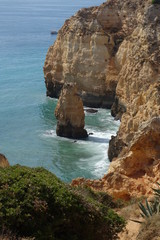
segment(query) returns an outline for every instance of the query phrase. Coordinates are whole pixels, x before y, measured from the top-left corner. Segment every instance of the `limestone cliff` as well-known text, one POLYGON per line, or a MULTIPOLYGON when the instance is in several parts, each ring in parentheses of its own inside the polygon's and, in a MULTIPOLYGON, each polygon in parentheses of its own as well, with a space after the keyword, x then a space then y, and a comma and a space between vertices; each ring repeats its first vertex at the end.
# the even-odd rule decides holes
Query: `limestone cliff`
POLYGON ((119 69, 115 55, 121 43, 127 36, 131 34, 137 23, 137 15, 145 9, 146 2, 142 1, 128 0, 123 1, 117 0, 110 0, 98 7, 94 7, 80 10, 79 12, 65 22, 64 26, 60 30, 56 41, 53 46, 50 47, 47 54, 44 66, 44 73, 47 90, 47 95, 51 97, 58 97, 63 86, 64 82, 74 82, 77 84, 79 92, 82 96, 83 101, 85 105, 95 107, 106 107, 110 108, 114 100, 116 87, 118 79, 119 69))
MULTIPOLYGON (((84 104, 88 106, 97 107, 111 107, 114 100, 116 84, 117 84, 117 71, 115 67, 114 54, 116 48, 119 42, 116 42, 116 35, 121 27, 121 20, 116 9, 110 9, 116 17, 113 18, 112 14, 108 13, 107 25, 104 19, 104 8, 92 7, 88 9, 82 9, 70 19, 66 21, 61 30, 59 31, 57 39, 54 45, 49 48, 46 58, 44 69, 45 81, 47 89, 47 95, 53 97, 58 97, 62 87, 65 82, 73 82, 77 84, 79 93, 81 94, 84 104), (107 72, 111 72, 109 76, 107 76, 107 72)), ((118 34, 123 38, 123 32, 118 34)), ((120 37, 118 41, 121 41, 120 37)))
POLYGON ((157 4, 153 5, 149 2, 147 2, 143 12, 139 12, 137 16, 137 25, 131 35, 126 38, 121 45, 118 50, 115 57, 117 66, 119 68, 118 81, 116 92, 118 102, 117 107, 117 113, 121 118, 121 123, 119 131, 110 146, 112 157, 119 157, 114 160, 110 167, 108 175, 106 179, 109 189, 114 188, 113 192, 117 197, 122 196, 134 196, 151 193, 151 188, 155 182, 159 180, 160 143, 160 58, 160 5, 157 4), (125 112, 121 114, 121 109, 119 106, 123 106, 125 108, 125 112), (116 146, 119 146, 119 152, 115 151, 116 146))
POLYGON ((85 117, 82 100, 78 94, 76 85, 72 83, 65 83, 61 92, 55 111, 55 115, 58 121, 57 122, 57 127, 56 132, 58 136, 67 137, 77 139, 86 138, 88 135, 86 130, 84 129, 85 121, 84 122, 85 117))
POLYGON ((5 167, 9 167, 9 163, 7 159, 4 155, 0 153, 0 167, 5 168, 5 167))
POLYGON ((126 111, 123 115, 121 121, 121 125, 118 133, 117 138, 123 141, 127 145, 131 142, 134 135, 138 130, 141 124, 149 119, 151 119, 156 116, 159 116, 160 112, 159 103, 160 105, 160 13, 160 5, 151 5, 151 4, 145 8, 144 13, 137 16, 137 26, 129 37, 125 39, 119 48, 116 57, 116 63, 119 69, 118 82, 116 93, 119 101, 121 105, 125 106, 126 111))
MULTIPOLYGON (((115 196, 127 199, 133 196, 137 196, 143 194, 150 194, 150 190, 154 183, 160 177, 158 172, 160 156, 160 122, 159 118, 160 114, 160 4, 151 4, 151 0, 123 0, 110 0, 98 7, 80 10, 77 14, 67 21, 63 27, 59 32, 58 38, 54 46, 49 49, 44 68, 46 84, 49 95, 55 96, 62 85, 66 82, 76 82, 78 86, 78 90, 81 95, 85 103, 100 106, 110 106, 116 93, 115 100, 111 112, 114 117, 121 120, 120 128, 116 136, 111 138, 109 152, 109 156, 112 161, 109 169, 109 173, 100 180, 95 181, 80 179, 78 182, 82 183, 86 182, 94 188, 110 192, 115 196)), ((73 183, 77 184, 77 180, 73 183)))

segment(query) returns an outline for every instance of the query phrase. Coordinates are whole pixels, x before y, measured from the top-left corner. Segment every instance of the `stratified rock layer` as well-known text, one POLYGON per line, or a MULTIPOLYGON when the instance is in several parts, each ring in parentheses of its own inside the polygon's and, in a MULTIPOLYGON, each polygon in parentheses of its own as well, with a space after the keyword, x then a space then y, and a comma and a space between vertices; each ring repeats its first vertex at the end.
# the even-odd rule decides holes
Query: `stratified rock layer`
MULTIPOLYGON (((117 82, 117 72, 114 59, 114 53, 116 48, 119 43, 116 40, 116 34, 121 28, 121 20, 116 9, 103 10, 104 8, 93 7, 86 9, 82 9, 70 19, 66 21, 64 25, 59 32, 55 44, 49 48, 45 61, 44 70, 45 81, 47 89, 47 95, 53 97, 58 97, 64 83, 67 82, 73 82, 77 84, 78 90, 82 97, 84 105, 95 107, 109 107, 113 104, 117 82), (103 18, 107 13, 107 21, 103 18), (111 74, 108 76, 108 71, 111 74)), ((123 38, 123 33, 118 34, 123 38)))
POLYGON ((54 95, 55 89, 60 88, 66 81, 77 83, 79 93, 81 94, 84 102, 89 105, 104 106, 111 105, 116 92, 116 96, 115 101, 112 107, 112 115, 117 119, 121 120, 120 128, 116 136, 111 138, 109 150, 109 156, 112 161, 109 169, 109 173, 100 180, 95 181, 80 179, 74 181, 74 184, 87 182, 87 184, 98 190, 108 191, 116 197, 120 197, 128 199, 132 196, 140 196, 142 193, 147 195, 151 193, 151 188, 155 182, 159 177, 159 164, 160 156, 159 141, 160 137, 159 127, 160 123, 159 119, 160 113, 160 4, 151 4, 151 1, 141 0, 109 0, 99 7, 83 9, 70 19, 65 24, 59 32, 55 45, 50 48, 47 55, 44 69, 46 84, 50 95, 54 95))
POLYGON ((66 137, 70 138, 79 139, 88 137, 87 131, 84 129, 85 121, 85 116, 83 107, 83 103, 77 91, 77 87, 75 84, 71 83, 65 83, 58 101, 58 103, 55 110, 55 115, 58 121, 57 122, 57 127, 56 132, 58 136, 66 137))
POLYGON ((114 153, 117 148, 114 142, 118 145, 119 144, 124 143, 124 147, 117 153, 118 158, 113 161, 110 167, 108 176, 106 178, 108 189, 113 188, 112 193, 118 197, 127 197, 145 194, 147 195, 152 192, 151 188, 153 185, 160 177, 158 169, 159 169, 160 151, 160 122, 159 118, 160 114, 160 13, 160 5, 152 5, 147 3, 142 13, 137 14, 137 25, 131 35, 125 39, 119 48, 115 57, 119 70, 118 83, 116 91, 118 100, 126 110, 122 115, 120 110, 116 112, 121 116, 121 123, 120 128, 109 149, 114 153))
POLYGON ((157 117, 141 125, 139 131, 135 135, 131 145, 127 150, 125 154, 112 162, 109 169, 108 174, 103 177, 102 179, 94 181, 95 180, 86 180, 82 178, 73 180, 72 185, 81 185, 86 184, 98 190, 102 191, 106 191, 112 194, 116 198, 122 198, 128 200, 132 197, 141 197, 143 193, 143 195, 148 195, 152 193, 152 188, 156 182, 159 182, 160 176, 160 118, 157 117))
POLYGON ((121 123, 117 138, 121 140, 128 145, 132 140, 134 136, 135 132, 137 132, 141 123, 160 115, 160 45, 160 5, 151 5, 147 6, 143 14, 137 16, 138 25, 137 26, 129 37, 123 41, 116 55, 116 60, 119 70, 117 90, 117 97, 123 106, 125 106, 126 110, 121 119, 121 123))

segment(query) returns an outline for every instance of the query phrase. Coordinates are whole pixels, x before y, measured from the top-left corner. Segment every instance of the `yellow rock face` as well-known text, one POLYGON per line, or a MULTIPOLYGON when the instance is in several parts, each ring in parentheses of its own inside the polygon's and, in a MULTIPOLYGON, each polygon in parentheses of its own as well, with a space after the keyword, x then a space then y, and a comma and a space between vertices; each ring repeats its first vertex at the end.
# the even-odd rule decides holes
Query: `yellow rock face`
POLYGON ((85 117, 82 100, 78 94, 77 87, 75 84, 71 83, 65 83, 63 88, 55 110, 55 115, 58 121, 57 124, 57 135, 65 137, 76 138, 85 138, 88 136, 86 130, 84 129, 85 121, 85 117))
POLYGON ((129 198, 132 196, 148 195, 152 193, 151 187, 159 180, 160 174, 159 176, 160 144, 160 61, 160 17, 159 13, 160 9, 160 5, 151 5, 146 7, 142 17, 142 15, 137 15, 138 25, 132 33, 121 45, 115 57, 117 65, 119 69, 119 77, 116 91, 118 99, 125 106, 126 112, 122 115, 121 124, 116 139, 117 141, 122 140, 126 146, 119 154, 117 159, 116 159, 111 163, 108 175, 106 177, 106 187, 115 197, 129 198))
MULTIPOLYGON (((55 96, 65 82, 73 82, 77 84, 78 91, 86 103, 90 102, 96 104, 100 98, 101 106, 105 106, 110 102, 111 106, 116 91, 116 104, 113 112, 116 117, 121 119, 120 127, 111 150, 118 153, 116 157, 111 151, 111 156, 115 156, 109 168, 109 173, 100 180, 95 181, 80 179, 72 184, 85 183, 98 190, 108 191, 116 197, 120 197, 128 199, 132 196, 136 196, 144 194, 150 194, 153 183, 158 180, 159 174, 159 145, 160 85, 160 4, 151 4, 150 0, 143 0, 139 1, 131 0, 109 0, 100 6, 81 10, 70 19, 66 21, 59 33, 56 42, 48 51, 45 63, 44 69, 46 84, 48 91, 48 95, 55 96), (118 148, 120 142, 122 147, 118 148)), ((83 125, 81 119, 76 119, 76 114, 72 113, 77 125, 83 125)), ((64 107, 71 112, 70 105, 64 107)), ((59 114, 59 118, 63 123, 64 119, 59 114)))
POLYGON ((60 85, 62 86, 65 82, 72 82, 77 84, 79 94, 80 93, 85 104, 96 107, 103 106, 111 107, 114 100, 116 84, 117 84, 116 70, 113 53, 116 44, 115 41, 115 33, 121 28, 121 24, 117 25, 119 21, 119 17, 116 9, 109 10, 102 8, 95 7, 87 9, 82 9, 70 19, 66 21, 61 30, 59 31, 57 39, 54 45, 49 48, 46 58, 44 68, 44 73, 48 96, 56 97, 59 95, 60 85), (104 16, 107 12, 107 17, 108 29, 106 33, 106 24, 104 21, 104 16), (108 72, 111 68, 112 76, 108 77, 108 72))
POLYGON ((9 166, 9 163, 6 157, 2 154, 0 154, 0 167, 3 167, 4 168, 9 166))

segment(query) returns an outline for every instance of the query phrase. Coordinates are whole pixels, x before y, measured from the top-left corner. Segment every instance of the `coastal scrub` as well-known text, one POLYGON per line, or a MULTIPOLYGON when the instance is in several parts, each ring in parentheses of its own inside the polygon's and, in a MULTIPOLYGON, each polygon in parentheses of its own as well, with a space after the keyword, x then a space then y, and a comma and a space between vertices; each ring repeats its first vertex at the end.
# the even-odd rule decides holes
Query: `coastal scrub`
POLYGON ((4 169, 0 168, 0 230, 7 229, 18 236, 33 237, 36 239, 76 240, 83 239, 88 240, 109 239, 107 240, 117 239, 117 233, 120 232, 125 224, 124 220, 115 213, 106 202, 105 198, 100 195, 94 195, 91 191, 89 196, 77 190, 62 182, 53 174, 42 168, 30 168, 17 165, 4 169))
POLYGON ((152 4, 160 4, 160 0, 152 0, 152 4))

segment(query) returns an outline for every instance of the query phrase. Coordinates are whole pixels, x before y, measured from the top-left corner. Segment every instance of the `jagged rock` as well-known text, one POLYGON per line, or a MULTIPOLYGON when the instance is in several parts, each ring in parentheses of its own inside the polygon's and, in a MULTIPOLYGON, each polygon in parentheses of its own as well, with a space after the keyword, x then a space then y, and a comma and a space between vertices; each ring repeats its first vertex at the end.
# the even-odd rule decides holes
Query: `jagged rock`
POLYGON ((160 24, 157 23, 160 19, 159 13, 160 9, 159 5, 154 5, 148 6, 147 4, 142 16, 140 13, 137 17, 138 24, 130 36, 130 37, 123 41, 115 57, 120 70, 119 75, 118 85, 116 90, 118 99, 126 108, 126 112, 122 114, 120 128, 117 135, 117 139, 122 139, 127 145, 131 143, 133 138, 135 134, 138 130, 141 123, 149 120, 156 116, 159 116, 160 112, 159 106, 160 102, 160 50, 159 52, 160 46, 159 44, 160 40, 160 24), (153 20, 156 19, 156 22, 153 20))
POLYGON ((111 162, 114 158, 118 157, 118 156, 121 152, 124 147, 126 146, 124 142, 120 139, 116 139, 118 138, 114 136, 111 136, 111 140, 109 142, 108 157, 111 162))
POLYGON ((128 195, 128 197, 134 196, 135 197, 143 195, 141 194, 148 195, 152 193, 152 188, 157 181, 159 181, 160 175, 160 161, 159 163, 160 155, 160 117, 156 117, 143 123, 140 127, 138 132, 135 134, 132 142, 125 154, 121 157, 114 161, 112 163, 109 170, 108 176, 106 176, 106 181, 107 183, 105 187, 109 189, 113 188, 112 193, 118 198, 119 196, 124 197, 124 193, 125 191, 125 196, 128 195), (115 176, 119 176, 122 180, 120 182, 115 176))
POLYGON ((152 187, 156 187, 156 182, 159 182, 160 176, 160 121, 160 117, 156 117, 144 123, 140 126, 139 130, 135 135, 131 145, 127 149, 122 156, 113 161, 112 162, 108 172, 102 179, 98 180, 77 179, 72 181, 72 184, 76 186, 79 185, 87 185, 99 191, 103 191, 107 192, 111 194, 116 198, 120 198, 128 200, 132 197, 140 197, 143 195, 148 196, 152 194, 152 187))
MULTIPOLYGON (((86 105, 101 106, 111 106, 114 98, 115 100, 112 109, 112 115, 121 121, 120 127, 115 138, 111 139, 109 152, 110 158, 115 157, 110 165, 109 172, 105 177, 98 181, 89 181, 86 183, 99 190, 108 191, 117 197, 121 197, 128 199, 132 196, 137 196, 143 194, 149 195, 152 181, 157 181, 159 176, 159 149, 156 142, 160 139, 157 126, 154 119, 160 116, 160 13, 160 5, 156 4, 152 5, 150 0, 143 0, 139 1, 131 0, 109 0, 99 7, 90 8, 81 10, 69 20, 67 20, 62 28, 59 32, 57 40, 54 45, 49 50, 46 59, 44 69, 46 85, 49 84, 51 90, 59 84, 63 85, 66 82, 77 82, 78 91, 86 105), (146 133, 141 128, 147 123, 146 133), (151 153, 153 153, 153 159, 151 159, 151 153), (157 132, 151 127, 154 126, 157 132), (145 147, 149 145, 149 150, 145 147), (153 142, 149 140, 151 138, 153 142)), ((52 95, 54 91, 50 90, 52 95)))
POLYGON ((65 83, 63 88, 55 110, 55 115, 57 119, 57 127, 56 132, 58 136, 66 137, 70 138, 79 139, 87 138, 88 136, 87 132, 84 128, 85 123, 84 121, 85 117, 82 100, 78 94, 76 85, 72 83, 65 83))
POLYGON ((121 120, 120 127, 116 137, 111 139, 109 152, 110 158, 117 156, 110 165, 108 173, 101 180, 95 181, 81 180, 81 184, 86 184, 100 191, 105 191, 109 192, 117 198, 129 199, 132 197, 139 197, 143 195, 147 195, 152 194, 152 188, 155 182, 159 181, 160 176, 159 172, 160 166, 160 118, 160 55, 160 5, 151 5, 151 1, 124 1, 117 0, 113 1, 107 1, 106 5, 102 5, 101 8, 112 5, 116 8, 119 6, 119 14, 122 18, 122 28, 126 35, 123 40, 119 45, 117 50, 114 54, 115 63, 117 74, 118 83, 116 89, 116 96, 115 103, 112 108, 112 115, 121 120), (123 146, 119 149, 119 142, 123 142, 123 146), (125 32, 128 28, 128 33, 125 32))
MULTIPOLYGON (((117 44, 115 33, 120 30, 121 27, 120 18, 117 13, 118 9, 112 9, 112 14, 110 9, 94 7, 86 9, 82 9, 76 14, 68 20, 67 19, 64 25, 58 33, 57 39, 53 46, 50 47, 47 54, 44 66, 44 74, 47 91, 47 95, 51 97, 58 97, 60 93, 62 86, 65 82, 72 82, 77 83, 78 91, 81 95, 84 105, 90 107, 104 107, 111 108, 114 101, 116 85, 117 85, 117 78, 116 76, 117 72, 114 60, 111 53, 115 52, 115 48, 117 48, 117 44), (106 27, 106 21, 104 24, 104 16, 106 16, 108 25, 106 27), (110 70, 110 75, 108 78, 108 73, 110 70), (105 30, 108 29, 108 32, 105 30)), ((122 36, 124 34, 118 34, 122 36)))
POLYGON ((116 120, 121 120, 121 118, 124 112, 125 114, 126 110, 126 107, 122 104, 120 103, 118 98, 116 96, 113 104, 111 108, 111 114, 115 119, 116 120))
POLYGON ((0 167, 3 167, 4 168, 9 166, 9 163, 6 157, 2 154, 0 154, 0 167))

